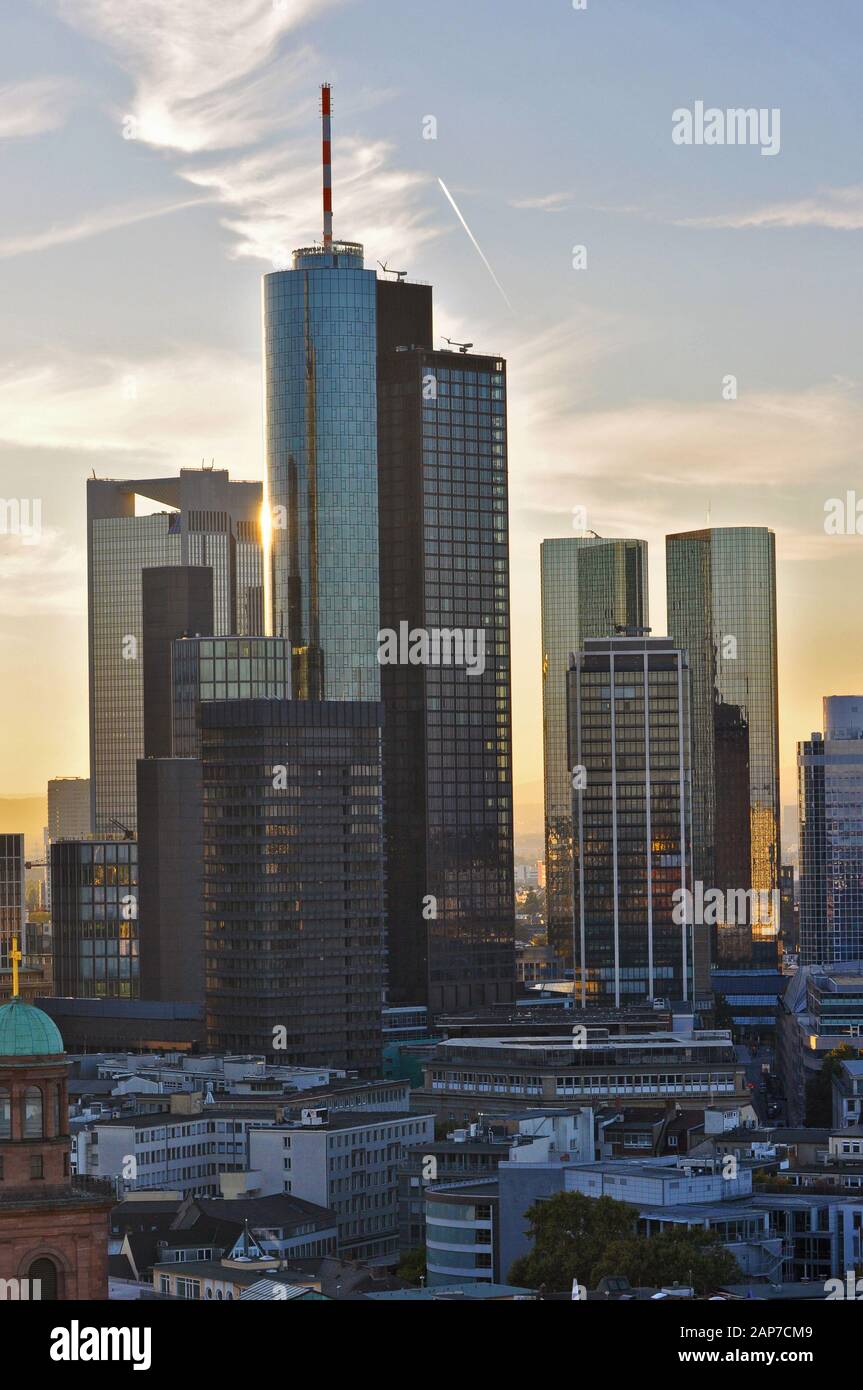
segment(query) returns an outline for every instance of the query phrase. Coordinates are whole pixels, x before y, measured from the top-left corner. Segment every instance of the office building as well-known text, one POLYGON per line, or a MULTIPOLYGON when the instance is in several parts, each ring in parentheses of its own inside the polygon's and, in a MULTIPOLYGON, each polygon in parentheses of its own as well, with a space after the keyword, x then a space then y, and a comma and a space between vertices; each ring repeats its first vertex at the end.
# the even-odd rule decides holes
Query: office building
POLYGON ((202 703, 204 953, 208 1044, 215 1051, 254 1051, 284 1064, 348 1066, 370 1076, 380 1070, 384 957, 384 913, 380 747, 381 708, 374 702, 246 699, 202 703))
POLYGON ((8 971, 11 967, 10 951, 13 939, 17 940, 20 951, 26 955, 25 853, 23 834, 0 834, 0 969, 8 971))
POLYGON ((212 570, 213 624, 215 633, 246 635, 263 631, 263 570, 260 522, 263 490, 258 482, 230 482, 226 470, 181 470, 179 477, 128 481, 88 480, 87 508, 91 806, 94 834, 136 829, 136 760, 144 754, 144 715, 142 573, 147 567, 204 566, 212 570), (163 509, 145 514, 142 509, 155 504, 163 509))
POLYGON ((430 343, 430 292, 425 299, 419 286, 379 282, 378 412, 379 416, 381 631, 399 639, 398 659, 382 664, 390 997, 394 1003, 423 1002, 432 1012, 481 1006, 514 997, 513 833, 505 364, 499 357, 432 351, 430 343), (401 638, 428 635, 430 659, 412 661, 401 638))
POLYGON ((200 635, 212 639, 214 627, 213 572, 211 567, 178 565, 147 568, 142 571, 143 694, 144 758, 170 758, 173 753, 172 715, 173 711, 172 654, 175 639, 188 636, 193 640, 200 635))
POLYGON ((414 1112, 407 1114, 365 1111, 332 1113, 309 1106, 298 1123, 252 1130, 248 1137, 248 1162, 261 1194, 286 1192, 329 1209, 336 1217, 340 1254, 356 1259, 396 1257, 399 1247, 398 1167, 409 1147, 434 1139, 434 1119, 430 1113, 414 1112))
POLYGON ((799 923, 801 964, 829 964, 863 959, 863 696, 831 697, 823 699, 824 733, 813 733, 811 740, 798 744, 798 770, 800 838, 799 923))
POLYGON ((139 995, 139 924, 137 843, 133 840, 106 837, 83 840, 60 840, 51 845, 51 882, 54 942, 54 989, 57 995, 94 999, 137 999, 139 995))
POLYGON ((56 777, 49 780, 47 785, 48 807, 48 819, 47 832, 50 840, 65 838, 82 838, 91 832, 90 813, 90 779, 78 777, 56 777))
POLYGON ((141 996, 147 1000, 204 1004, 203 945, 203 838, 201 762, 194 757, 139 759, 137 766, 137 792, 140 828, 138 840, 141 996))
POLYGON ((200 721, 201 702, 243 699, 285 699, 291 697, 291 649, 286 637, 257 637, 183 638, 175 641, 172 648, 173 754, 174 758, 199 758, 201 746, 200 721))
POLYGON ((648 624, 647 543, 639 540, 614 540, 590 536, 548 539, 541 543, 541 591, 546 897, 546 922, 549 943, 563 960, 572 962, 574 905, 573 896, 573 868, 572 781, 567 759, 568 744, 566 690, 570 656, 580 650, 583 639, 613 636, 617 630, 645 630, 648 624))
POLYGON ((653 1108, 676 1101, 691 1106, 749 1102, 744 1063, 737 1061, 730 1031, 706 1030, 619 1035, 588 1027, 586 1039, 535 1036, 460 1038, 439 1042, 425 1066, 424 1084, 413 1092, 412 1103, 432 1109, 438 1117, 456 1122, 475 1120, 478 1111, 485 1115, 514 1114, 523 1109, 568 1110, 581 1106, 622 1105, 653 1108))
POLYGON ((775 548, 774 534, 764 527, 730 527, 685 532, 666 536, 668 631, 675 644, 688 652, 692 691, 693 875, 706 888, 728 893, 753 890, 745 909, 720 916, 714 927, 715 960, 727 966, 775 963, 779 928, 780 843, 775 548))
POLYGON ((295 694, 314 699, 376 701, 380 692, 380 672, 376 657, 379 624, 377 426, 375 371, 376 345, 376 273, 365 269, 361 244, 330 240, 294 251, 291 269, 264 275, 262 286, 265 390, 265 430, 268 514, 272 529, 273 584, 271 633, 288 638, 297 658, 295 694))
POLYGON ((584 640, 581 652, 574 655, 568 675, 569 763, 573 770, 574 946, 574 990, 577 1005, 615 1005, 647 999, 694 1000, 693 925, 697 915, 692 897, 690 723, 687 656, 669 638, 622 637, 584 640))

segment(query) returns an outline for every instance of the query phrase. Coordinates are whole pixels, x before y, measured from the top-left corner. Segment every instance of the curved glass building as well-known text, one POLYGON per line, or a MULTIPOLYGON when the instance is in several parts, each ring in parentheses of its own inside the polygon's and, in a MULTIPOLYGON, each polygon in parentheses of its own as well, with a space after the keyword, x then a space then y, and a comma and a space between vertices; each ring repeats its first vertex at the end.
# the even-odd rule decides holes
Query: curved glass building
POLYGON ((294 694, 314 699, 376 700, 381 684, 377 659, 379 616, 376 353, 376 274, 364 269, 362 246, 346 241, 296 250, 291 270, 273 272, 263 277, 264 390, 268 504, 272 522, 271 632, 290 638, 295 660, 294 694))

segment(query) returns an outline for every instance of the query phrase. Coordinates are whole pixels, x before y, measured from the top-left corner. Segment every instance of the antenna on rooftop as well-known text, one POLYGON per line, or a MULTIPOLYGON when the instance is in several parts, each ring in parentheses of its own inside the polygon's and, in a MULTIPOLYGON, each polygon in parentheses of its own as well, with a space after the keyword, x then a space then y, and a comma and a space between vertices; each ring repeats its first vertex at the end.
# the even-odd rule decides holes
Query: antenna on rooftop
POLYGON ((322 159, 323 181, 323 241, 325 248, 331 247, 333 239, 332 232, 332 174, 331 151, 331 85, 324 83, 321 88, 322 98, 322 159))

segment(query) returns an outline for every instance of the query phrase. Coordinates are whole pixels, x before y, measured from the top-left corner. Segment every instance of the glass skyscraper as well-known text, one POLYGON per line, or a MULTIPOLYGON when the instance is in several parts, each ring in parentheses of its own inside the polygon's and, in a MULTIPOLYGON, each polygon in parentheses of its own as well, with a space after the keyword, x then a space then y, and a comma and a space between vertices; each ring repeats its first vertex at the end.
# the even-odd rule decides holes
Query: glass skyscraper
POLYGON ((714 956, 727 964, 775 960, 779 925, 780 837, 775 542, 773 531, 762 527, 730 527, 687 532, 666 536, 668 627, 675 644, 688 650, 692 687, 693 845, 695 879, 724 893, 752 890, 744 921, 717 921, 714 956))
POLYGON ((90 750, 92 821, 95 834, 111 834, 121 825, 133 831, 136 827, 136 760, 144 754, 142 570, 154 566, 203 566, 212 569, 214 627, 217 633, 249 633, 261 630, 263 570, 260 518, 263 497, 261 483, 230 481, 225 470, 181 470, 179 477, 128 481, 89 480, 87 485, 90 750), (165 510, 147 515, 136 514, 136 499, 163 504, 165 510))
POLYGON ((139 997, 139 941, 137 845, 135 841, 96 838, 80 840, 58 840, 51 845, 52 919, 54 943, 54 986, 57 996, 134 999, 139 997))
POLYGON ((579 651, 584 638, 613 636, 616 629, 645 629, 648 623, 647 543, 639 540, 614 540, 591 536, 548 539, 541 544, 541 586, 546 885, 548 942, 563 959, 572 961, 574 909, 573 895, 572 812, 571 772, 567 764, 567 684, 570 656, 579 651))
POLYGON ((173 705, 172 732, 172 753, 174 758, 199 758, 201 749, 200 711, 202 701, 248 699, 282 699, 291 697, 291 652, 287 638, 269 637, 241 638, 208 638, 188 637, 174 640, 171 653, 173 705))
POLYGON ((825 964, 863 960, 863 696, 827 697, 823 700, 824 734, 814 733, 810 740, 798 744, 798 774, 800 843, 800 964, 825 964))
POLYGON ((425 1003, 435 1012, 484 1006, 512 998, 515 981, 506 403, 506 364, 498 357, 431 349, 431 293, 422 286, 379 282, 379 414, 381 629, 469 634, 483 641, 484 660, 472 672, 464 662, 413 664, 403 660, 382 666, 390 995, 393 1002, 425 1003))
POLYGON ((380 691, 377 642, 379 624, 376 351, 376 274, 363 268, 363 247, 354 243, 336 242, 295 251, 292 268, 262 277, 268 514, 272 530, 271 632, 289 638, 296 661, 295 694, 315 699, 376 700, 380 691))
POLYGON ((12 940, 17 939, 19 950, 26 955, 25 851, 23 833, 5 833, 0 835, 0 969, 6 970, 11 968, 10 952, 12 940))
POLYGON ((575 914, 574 995, 576 1005, 620 1006, 646 999, 693 1000, 693 908, 683 894, 692 892, 689 685, 686 654, 667 639, 640 636, 584 640, 581 652, 573 656, 568 680, 569 765, 580 776, 572 792, 575 914))

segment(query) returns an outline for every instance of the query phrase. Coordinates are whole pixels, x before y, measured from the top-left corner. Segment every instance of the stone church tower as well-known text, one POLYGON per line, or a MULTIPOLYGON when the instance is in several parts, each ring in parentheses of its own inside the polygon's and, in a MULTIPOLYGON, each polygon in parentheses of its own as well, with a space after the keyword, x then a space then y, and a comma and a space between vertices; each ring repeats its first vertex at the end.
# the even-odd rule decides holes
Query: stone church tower
POLYGON ((106 1299, 107 1285, 109 1213, 115 1198, 104 1190, 95 1190, 71 1175, 67 1090, 67 1064, 62 1037, 53 1021, 44 1013, 16 996, 0 1010, 0 1298, 83 1299, 106 1299))

